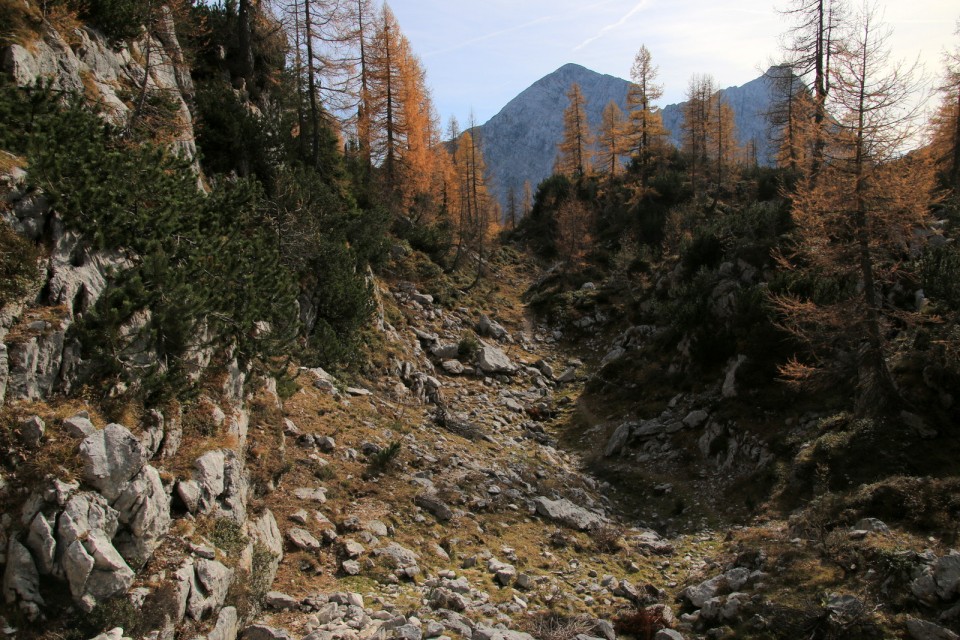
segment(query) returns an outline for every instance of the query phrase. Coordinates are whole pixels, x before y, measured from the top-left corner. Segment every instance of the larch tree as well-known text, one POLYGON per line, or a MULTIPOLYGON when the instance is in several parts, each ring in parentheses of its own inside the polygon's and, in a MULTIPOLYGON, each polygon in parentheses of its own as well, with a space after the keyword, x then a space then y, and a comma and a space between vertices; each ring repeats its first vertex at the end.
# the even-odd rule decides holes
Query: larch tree
POLYGON ((402 116, 403 139, 400 177, 403 202, 406 207, 415 197, 429 195, 435 169, 435 148, 439 143, 438 125, 429 90, 426 85, 425 72, 419 58, 413 53, 408 40, 404 37, 401 52, 401 84, 400 104, 402 116))
POLYGON ((766 115, 770 126, 771 138, 776 148, 776 165, 787 169, 796 174, 809 168, 813 150, 812 146, 815 104, 810 90, 789 64, 782 64, 771 68, 769 76, 773 86, 773 101, 770 109, 766 115))
POLYGON ((479 142, 476 137, 477 128, 471 115, 470 129, 459 135, 455 155, 455 165, 458 177, 459 207, 457 214, 457 251, 454 264, 458 264, 467 249, 476 249, 478 256, 477 272, 474 285, 480 280, 484 267, 484 252, 493 227, 496 223, 492 200, 489 196, 485 163, 479 142))
POLYGON ((531 184, 529 180, 525 180, 523 188, 523 197, 521 209, 521 216, 526 217, 532 209, 533 205, 533 197, 531 184))
MULTIPOLYGON (((960 45, 953 50, 945 54, 943 78, 938 88, 941 98, 941 104, 933 119, 932 149, 937 163, 943 185, 956 195, 960 195, 960 45)), ((955 34, 960 38, 960 20, 958 22, 955 34)))
POLYGON ((615 178, 621 165, 623 156, 629 151, 629 139, 627 133, 627 124, 622 111, 612 99, 603 110, 600 126, 597 135, 597 153, 596 162, 599 169, 607 172, 610 180, 615 178))
POLYGON ((691 77, 686 96, 687 100, 684 106, 682 133, 682 148, 688 160, 691 184, 695 195, 700 193, 703 181, 708 177, 710 155, 709 132, 712 115, 715 90, 715 83, 712 76, 697 74, 691 77))
POLYGON ((652 55, 644 44, 636 54, 631 70, 631 83, 628 89, 627 100, 629 111, 630 133, 632 140, 632 150, 641 168, 641 181, 645 184, 648 165, 655 151, 661 144, 667 133, 663 125, 661 113, 653 105, 663 94, 663 87, 656 82, 659 68, 652 63, 652 55))
POLYGON ((333 122, 333 113, 343 111, 353 104, 355 92, 350 82, 352 62, 349 50, 353 41, 351 16, 342 0, 290 0, 278 3, 277 11, 292 32, 294 72, 297 78, 299 130, 302 152, 313 164, 319 164, 323 136, 333 122))
POLYGON ((356 140, 357 152, 360 158, 364 173, 364 181, 368 178, 372 164, 371 145, 372 134, 370 118, 371 108, 370 81, 370 58, 369 43, 373 26, 377 17, 370 0, 354 0, 352 7, 355 30, 353 35, 356 48, 356 60, 358 88, 356 115, 356 140))
POLYGON ((812 153, 807 167, 809 179, 816 180, 822 163, 827 134, 828 116, 827 101, 831 90, 832 66, 843 44, 837 36, 844 22, 846 10, 840 0, 789 0, 789 6, 780 12, 795 24, 784 35, 784 45, 790 66, 802 77, 810 77, 813 90, 814 104, 812 133, 813 137, 812 153))
POLYGON ((573 197, 563 201, 556 212, 556 232, 555 245, 559 255, 567 268, 572 267, 580 262, 592 243, 590 232, 591 226, 590 214, 586 205, 579 198, 573 197))
POLYGON ((591 147, 593 142, 586 113, 586 100, 579 85, 574 82, 567 93, 569 104, 563 115, 563 133, 561 141, 558 145, 558 155, 557 164, 561 173, 578 178, 583 176, 590 165, 591 147))
POLYGON ((368 102, 371 148, 374 159, 380 166, 385 191, 394 206, 408 207, 413 198, 429 192, 435 169, 436 148, 440 143, 437 120, 426 84, 424 69, 388 6, 384 5, 376 31, 367 47, 369 54, 367 65, 368 102))
POLYGON ((794 359, 780 370, 788 380, 801 383, 816 379, 826 372, 856 381, 856 410, 861 414, 880 414, 896 403, 898 396, 887 363, 892 348, 887 340, 889 323, 910 321, 906 311, 885 306, 885 290, 891 286, 908 251, 912 231, 927 220, 932 184, 931 166, 921 154, 903 155, 904 146, 911 138, 916 107, 911 107, 918 86, 912 68, 889 63, 886 43, 888 32, 877 25, 875 16, 866 10, 859 18, 842 55, 836 58, 831 80, 833 86, 829 108, 835 120, 817 180, 801 182, 792 198, 797 244, 795 255, 779 257, 782 266, 831 285, 809 295, 784 295, 775 299, 785 326, 808 347, 807 360, 794 359))
POLYGON ((401 41, 403 37, 392 11, 385 5, 370 46, 372 50, 369 68, 370 96, 370 117, 372 125, 371 148, 374 154, 380 161, 388 189, 392 189, 397 183, 402 114, 400 109, 401 75, 401 41))
POLYGON ((707 125, 707 144, 708 154, 714 164, 713 171, 714 178, 718 193, 729 178, 740 154, 733 111, 728 102, 718 93, 711 96, 709 117, 707 125))
POLYGON ((505 216, 505 224, 509 225, 510 229, 515 229, 519 216, 519 205, 516 188, 511 184, 507 192, 505 216))

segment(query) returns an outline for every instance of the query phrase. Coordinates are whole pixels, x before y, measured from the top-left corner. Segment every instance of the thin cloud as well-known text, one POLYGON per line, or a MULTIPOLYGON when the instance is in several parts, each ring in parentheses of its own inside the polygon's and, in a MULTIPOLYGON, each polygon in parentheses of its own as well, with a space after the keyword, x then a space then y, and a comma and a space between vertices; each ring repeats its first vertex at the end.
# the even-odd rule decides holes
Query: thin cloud
POLYGON ((490 40, 500 36, 516 32, 536 25, 555 20, 557 18, 548 16, 535 19, 522 24, 488 33, 460 42, 457 44, 449 47, 428 52, 425 57, 428 57, 448 53, 462 49, 471 45, 490 40))
POLYGON ((480 35, 458 43, 449 47, 426 52, 425 57, 440 55, 459 50, 472 45, 494 39, 504 35, 527 29, 534 26, 551 22, 557 22, 578 14, 609 4, 616 0, 602 0, 586 6, 582 6, 573 10, 553 15, 542 16, 521 24, 480 35))
POLYGON ((650 0, 642 0, 627 13, 616 22, 605 26, 594 36, 589 38, 574 48, 574 52, 581 50, 593 42, 599 39, 607 33, 620 27, 627 23, 632 17, 648 6, 650 0))

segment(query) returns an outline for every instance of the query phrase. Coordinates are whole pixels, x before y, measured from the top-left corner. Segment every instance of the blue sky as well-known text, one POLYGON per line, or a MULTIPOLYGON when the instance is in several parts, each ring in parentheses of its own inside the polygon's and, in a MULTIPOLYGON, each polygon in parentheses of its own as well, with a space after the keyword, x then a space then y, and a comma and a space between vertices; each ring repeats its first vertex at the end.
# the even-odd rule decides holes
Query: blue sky
MULTIPOLYGON (((425 65, 434 100, 444 124, 452 114, 465 126, 472 108, 479 124, 493 116, 513 97, 541 77, 571 61, 603 73, 626 78, 639 45, 646 44, 660 70, 660 80, 666 91, 661 105, 681 101, 692 73, 711 73, 720 86, 740 85, 754 78, 778 56, 779 37, 787 22, 775 9, 786 5, 782 0, 452 0, 389 0, 389 5, 425 65)), ((960 8, 955 0, 891 0, 880 4, 886 22, 893 27, 893 57, 913 60, 919 56, 929 71, 936 71, 944 48, 958 46, 954 31, 960 8)))

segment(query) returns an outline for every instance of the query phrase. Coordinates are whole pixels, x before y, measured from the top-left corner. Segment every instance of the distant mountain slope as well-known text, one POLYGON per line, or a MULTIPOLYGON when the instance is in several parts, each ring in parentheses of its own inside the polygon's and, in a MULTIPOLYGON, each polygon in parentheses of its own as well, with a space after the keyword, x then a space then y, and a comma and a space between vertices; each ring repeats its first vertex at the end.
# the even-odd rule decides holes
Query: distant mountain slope
MULTIPOLYGON (((720 91, 723 98, 733 109, 739 144, 743 145, 752 140, 756 143, 758 162, 763 165, 773 164, 774 149, 770 139, 769 126, 766 115, 769 111, 774 99, 774 84, 768 73, 740 86, 729 87, 720 91)), ((680 146, 680 131, 683 121, 683 107, 685 103, 667 105, 662 110, 664 125, 671 133, 671 142, 676 146, 680 146)))
POLYGON ((566 94, 573 83, 578 83, 587 99, 587 116, 592 130, 597 129, 603 108, 612 99, 624 109, 629 82, 613 76, 600 74, 575 64, 566 64, 533 84, 508 103, 500 112, 480 127, 480 139, 495 193, 502 204, 506 201, 506 195, 512 186, 521 195, 525 180, 529 180, 533 188, 551 174, 556 156, 556 146, 562 136, 563 126, 563 112, 569 103, 566 94))
MULTIPOLYGON (((626 98, 629 82, 623 79, 598 73, 576 64, 566 64, 536 82, 513 99, 496 115, 479 127, 480 138, 495 195, 503 205, 512 186, 521 195, 524 182, 529 180, 533 188, 551 174, 563 128, 562 117, 568 102, 566 94, 573 82, 579 84, 587 101, 587 115, 592 130, 597 131, 603 109, 612 99, 626 112, 626 98)), ((772 101, 772 86, 769 80, 762 76, 742 86, 726 88, 721 92, 733 107, 740 141, 756 140, 759 158, 760 163, 769 163, 770 146, 765 115, 772 101)), ((665 126, 670 129, 672 142, 679 146, 679 134, 682 121, 682 104, 667 105, 663 110, 665 126)))

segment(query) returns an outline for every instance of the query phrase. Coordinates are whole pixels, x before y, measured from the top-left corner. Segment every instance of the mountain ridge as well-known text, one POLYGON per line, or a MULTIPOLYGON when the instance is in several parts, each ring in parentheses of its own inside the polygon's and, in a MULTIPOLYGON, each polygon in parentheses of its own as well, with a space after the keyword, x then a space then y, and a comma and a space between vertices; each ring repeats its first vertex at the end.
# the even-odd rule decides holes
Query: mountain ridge
MULTIPOLYGON (((511 100, 496 114, 478 128, 494 194, 501 206, 505 206, 511 188, 519 195, 528 179, 533 188, 551 174, 563 128, 563 112, 567 105, 566 94, 572 83, 578 83, 587 100, 586 111, 591 130, 596 131, 601 120, 602 109, 612 100, 626 113, 629 81, 607 74, 602 74, 575 63, 566 63, 553 72, 539 79, 511 100)), ((769 164, 772 149, 765 115, 773 101, 773 84, 766 73, 745 84, 721 89, 720 93, 733 107, 740 144, 752 140, 756 143, 758 163, 769 164)), ((661 110, 672 143, 679 147, 684 103, 665 105, 661 110)))

